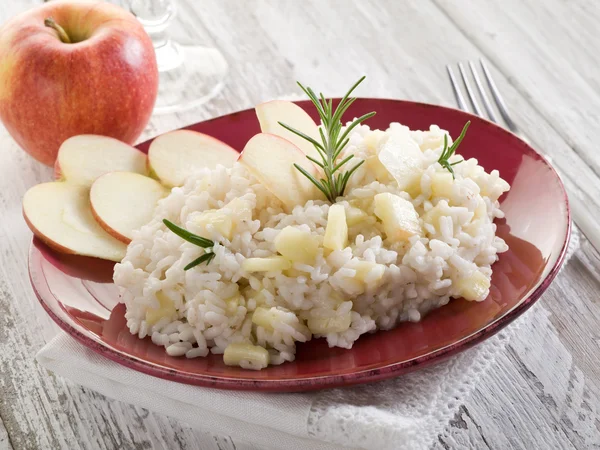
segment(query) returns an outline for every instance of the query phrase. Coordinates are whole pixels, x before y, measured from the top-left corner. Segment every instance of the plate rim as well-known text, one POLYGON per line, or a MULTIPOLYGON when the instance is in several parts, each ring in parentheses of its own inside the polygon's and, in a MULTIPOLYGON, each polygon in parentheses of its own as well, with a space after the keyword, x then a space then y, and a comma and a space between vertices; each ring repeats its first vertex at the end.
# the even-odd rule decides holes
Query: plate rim
MULTIPOLYGON (((33 239, 28 252, 28 271, 31 285, 36 296, 45 311, 60 328, 87 348, 115 362, 148 375, 175 382, 217 389, 274 392, 294 392, 316 390, 374 382, 390 378, 443 361, 454 355, 470 348, 493 336, 525 312, 539 299, 556 277, 564 261, 571 236, 572 228, 570 205, 564 184, 560 176, 544 155, 539 152, 517 135, 484 118, 453 108, 441 105, 406 100, 374 97, 361 97, 360 100, 371 100, 391 102, 418 107, 429 107, 444 110, 483 122, 519 141, 526 150, 536 155, 550 170, 558 182, 566 209, 566 227, 562 246, 550 271, 523 299, 505 314, 483 328, 441 348, 404 361, 390 363, 386 365, 342 374, 329 374, 307 377, 295 377, 283 379, 258 379, 230 377, 222 375, 192 374, 161 366, 108 346, 101 341, 85 335, 71 324, 58 317, 42 297, 37 284, 34 280, 32 257, 37 250, 33 239)), ((200 123, 210 122, 228 116, 244 113, 254 108, 248 108, 185 126, 177 129, 188 129, 200 123)), ((156 136, 136 145, 137 148, 143 147, 153 140, 156 136)), ((307 104, 311 100, 298 100, 293 103, 307 104)))

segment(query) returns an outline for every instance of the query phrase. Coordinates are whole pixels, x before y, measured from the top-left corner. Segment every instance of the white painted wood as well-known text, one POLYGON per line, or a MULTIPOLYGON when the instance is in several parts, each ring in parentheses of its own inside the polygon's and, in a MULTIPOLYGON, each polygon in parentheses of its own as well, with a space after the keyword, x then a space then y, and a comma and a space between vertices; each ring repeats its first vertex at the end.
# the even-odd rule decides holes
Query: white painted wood
MULTIPOLYGON (((362 74, 369 76, 359 95, 392 97, 455 105, 443 65, 485 56, 516 119, 537 147, 543 148, 564 172, 566 184, 589 204, 591 216, 600 217, 600 158, 596 149, 600 129, 598 79, 600 33, 596 32, 600 11, 594 0, 505 1, 484 0, 466 5, 459 0, 418 1, 332 0, 287 1, 179 0, 180 14, 172 31, 178 39, 219 46, 230 64, 230 78, 222 94, 207 106, 184 113, 152 118, 143 138, 211 117, 249 107, 258 102, 297 91, 295 79, 319 88, 329 95, 339 94, 362 74)), ((34 353, 58 331, 33 297, 26 272, 26 251, 31 236, 21 216, 20 200, 28 187, 51 178, 51 171, 26 156, 0 127, 0 344, 0 448, 115 449, 161 448, 247 450, 254 447, 192 429, 169 418, 111 400, 47 373, 34 362, 34 353)), ((600 286, 600 259, 585 241, 581 250, 529 316, 531 325, 520 330, 493 370, 483 377, 471 398, 462 407, 434 448, 506 448, 596 448, 600 440, 600 358, 600 306, 596 295, 600 286)), ((0 8, 1 22, 42 0, 6 0, 0 8)))
POLYGON ((10 450, 14 450, 10 442, 8 433, 1 419, 0 420, 0 449, 10 450))

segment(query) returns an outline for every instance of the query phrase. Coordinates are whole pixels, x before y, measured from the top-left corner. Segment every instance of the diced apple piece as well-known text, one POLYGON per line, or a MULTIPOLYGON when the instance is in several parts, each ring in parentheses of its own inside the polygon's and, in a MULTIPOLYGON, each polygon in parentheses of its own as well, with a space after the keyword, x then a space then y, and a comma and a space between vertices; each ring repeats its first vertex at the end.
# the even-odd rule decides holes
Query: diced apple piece
POLYGON ((453 186, 454 180, 452 174, 448 172, 437 172, 432 175, 431 183, 432 197, 440 197, 451 198, 453 194, 453 186))
POLYGON ((90 200, 93 215, 104 230, 117 239, 126 244, 130 243, 133 236, 133 232, 149 222, 152 218, 154 210, 159 200, 168 194, 168 190, 155 180, 140 174, 129 172, 113 172, 100 176, 93 184, 90 191, 90 200))
POLYGON ((356 271, 355 279, 363 282, 370 283, 379 281, 383 276, 385 272, 385 266, 382 264, 376 263, 369 261, 353 261, 347 266, 356 271))
POLYGON ((305 154, 296 146, 289 141, 273 134, 260 133, 251 138, 246 145, 239 160, 262 184, 290 210, 297 205, 303 205, 310 199, 323 199, 322 195, 309 179, 296 169, 294 163, 303 168, 317 179, 318 173, 316 166, 307 159, 305 154))
POLYGON ((381 193, 374 196, 374 213, 382 222, 388 239, 397 242, 406 240, 411 236, 421 232, 418 215, 412 203, 394 194, 388 193, 381 193))
POLYGON ((273 331, 273 322, 277 320, 277 310, 275 307, 269 308, 261 307, 257 307, 252 316, 252 322, 257 325, 262 327, 269 331, 273 331))
POLYGON ((224 206, 223 210, 228 210, 234 215, 241 221, 252 221, 252 206, 248 200, 240 197, 232 200, 224 206))
POLYGON ((292 226, 287 226, 281 230, 274 240, 274 244, 276 249, 282 256, 291 261, 309 264, 315 261, 318 251, 319 243, 317 238, 308 231, 302 230, 292 226))
POLYGON ((368 171, 372 173, 378 181, 383 182, 387 182, 392 180, 391 175, 383 164, 380 160, 378 156, 374 155, 369 157, 364 161, 368 171))
POLYGON ((272 256, 274 257, 256 258, 248 258, 244 260, 241 266, 243 271, 250 272, 277 272, 286 270, 291 268, 291 262, 282 256, 272 256))
POLYGON ((341 205, 335 204, 330 206, 328 213, 328 219, 323 244, 324 247, 332 250, 342 250, 347 246, 348 240, 348 226, 346 220, 345 208, 341 205))
POLYGON ((366 145, 368 150, 373 153, 377 153, 377 151, 382 141, 387 135, 384 131, 380 130, 372 130, 365 136, 364 141, 366 145))
POLYGON ((265 348, 245 343, 230 343, 225 349, 223 356, 223 360, 226 365, 233 366, 240 366, 247 369, 259 370, 268 366, 270 357, 269 353, 265 348))
POLYGON ((260 125, 262 133, 268 133, 276 135, 288 140, 297 146, 304 154, 320 160, 320 156, 318 152, 311 143, 281 126, 279 122, 283 123, 303 133, 321 143, 320 133, 317 126, 311 117, 299 106, 292 102, 280 100, 274 100, 257 105, 255 109, 260 125))
POLYGON ((378 155, 379 160, 391 175, 397 182, 400 189, 408 192, 415 189, 419 185, 423 169, 423 155, 417 143, 412 139, 408 133, 395 133, 389 137, 382 147, 378 155))
POLYGON ((59 150, 55 166, 55 175, 57 180, 66 180, 74 184, 90 187, 97 178, 107 173, 117 171, 124 171, 147 175, 147 158, 145 154, 137 149, 116 139, 104 136, 94 135, 76 135, 64 141, 59 150))
POLYGON ((307 326, 312 333, 324 335, 329 333, 342 332, 347 331, 351 324, 351 311, 342 315, 329 318, 324 318, 310 317, 307 321, 307 326))
POLYGON ((346 216, 347 226, 351 227, 358 224, 363 221, 368 217, 367 213, 359 208, 350 206, 346 211, 346 216))
POLYGON ((230 214, 223 210, 207 210, 194 216, 193 221, 200 230, 200 234, 210 239, 214 239, 220 235, 229 240, 232 240, 234 229, 234 224, 230 214))
POLYGON ((490 280, 482 272, 475 270, 470 276, 459 278, 456 284, 461 296, 467 300, 472 301, 482 301, 488 296, 490 285, 490 280))
POLYGON ((24 217, 29 227, 38 238, 57 251, 70 254, 95 257, 113 261, 121 261, 125 255, 126 245, 111 236, 101 228, 92 215, 89 198, 89 188, 68 183, 58 182, 51 182, 37 185, 29 189, 26 193, 23 200, 23 211, 24 217))
POLYGON ((176 313, 176 309, 173 301, 161 291, 156 293, 156 297, 159 303, 159 308, 155 309, 150 307, 146 312, 146 317, 145 319, 148 325, 152 326, 157 322, 164 317, 173 317, 176 313))
POLYGON ((214 169, 218 164, 228 167, 232 167, 239 155, 237 151, 223 142, 205 134, 189 130, 176 130, 159 136, 153 140, 149 148, 148 156, 151 169, 156 176, 164 185, 169 187, 182 186, 189 175, 202 168, 214 169))

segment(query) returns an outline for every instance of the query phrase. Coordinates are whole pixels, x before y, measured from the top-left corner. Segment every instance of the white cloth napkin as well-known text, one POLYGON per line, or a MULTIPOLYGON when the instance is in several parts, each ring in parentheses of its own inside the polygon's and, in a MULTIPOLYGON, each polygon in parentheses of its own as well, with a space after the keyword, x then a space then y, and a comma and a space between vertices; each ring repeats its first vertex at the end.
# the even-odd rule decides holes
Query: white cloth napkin
MULTIPOLYGON (((497 355, 503 351, 509 339, 529 317, 525 315, 494 337, 474 348, 464 352, 441 364, 390 380, 357 387, 295 394, 274 394, 228 391, 197 387, 168 381, 140 373, 106 359, 83 346, 64 333, 59 334, 38 353, 37 358, 40 364, 57 374, 112 398, 140 406, 178 419, 196 428, 255 444, 262 448, 309 449, 333 449, 342 446, 353 448, 406 449, 426 449, 443 430, 460 405, 470 393, 474 384, 493 363, 497 355)), ((579 247, 578 231, 574 230, 567 258, 579 247)))

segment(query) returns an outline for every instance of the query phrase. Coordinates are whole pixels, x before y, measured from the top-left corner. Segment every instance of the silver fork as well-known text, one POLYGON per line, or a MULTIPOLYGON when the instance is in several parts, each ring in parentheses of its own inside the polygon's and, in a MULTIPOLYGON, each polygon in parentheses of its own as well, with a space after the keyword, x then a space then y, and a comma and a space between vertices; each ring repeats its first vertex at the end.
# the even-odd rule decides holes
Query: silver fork
MULTIPOLYGON (((472 86, 463 63, 458 63, 458 68, 467 96, 475 114, 481 117, 486 118, 498 124, 502 125, 497 116, 482 83, 474 63, 468 60, 468 64, 477 92, 477 96, 472 86), (482 103, 487 114, 482 110, 478 100, 478 96, 482 103)), ((573 221, 596 249, 600 251, 600 225, 594 219, 578 196, 568 193, 569 203, 573 221)), ((480 58, 481 69, 495 103, 506 127, 526 142, 530 142, 511 118, 506 105, 499 91, 485 62, 480 58)), ((462 93, 459 83, 451 66, 447 65, 446 67, 459 109, 470 113, 469 108, 462 93)))

